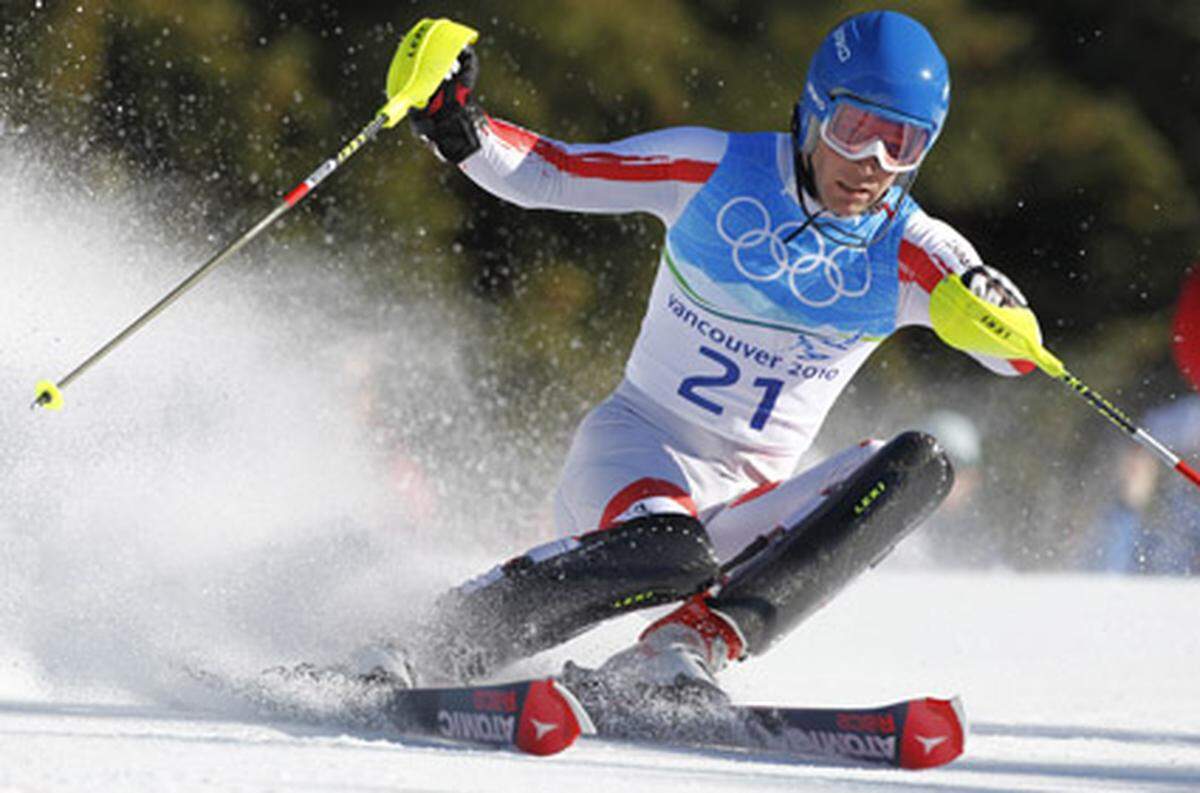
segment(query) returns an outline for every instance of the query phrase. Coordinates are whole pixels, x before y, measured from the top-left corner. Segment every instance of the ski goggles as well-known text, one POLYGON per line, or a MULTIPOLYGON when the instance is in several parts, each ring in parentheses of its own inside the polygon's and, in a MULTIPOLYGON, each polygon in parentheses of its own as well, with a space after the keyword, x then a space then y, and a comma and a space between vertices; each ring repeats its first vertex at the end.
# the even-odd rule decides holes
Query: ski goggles
POLYGON ((931 133, 927 127, 884 115, 863 105, 842 99, 835 103, 833 111, 820 124, 820 138, 838 154, 848 159, 859 160, 874 156, 885 170, 894 173, 908 172, 918 167, 930 143, 931 133))

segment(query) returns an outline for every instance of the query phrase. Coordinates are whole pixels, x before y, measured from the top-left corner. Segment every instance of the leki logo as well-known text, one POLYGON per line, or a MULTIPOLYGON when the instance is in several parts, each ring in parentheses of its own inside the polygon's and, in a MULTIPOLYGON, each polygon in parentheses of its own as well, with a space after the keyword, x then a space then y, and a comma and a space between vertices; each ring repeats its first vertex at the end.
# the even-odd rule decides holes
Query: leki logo
POLYGON ((1010 329, 989 313, 980 316, 979 321, 982 326, 998 337, 1006 341, 1013 335, 1010 329))
POLYGON ((855 249, 830 243, 811 226, 797 234, 806 224, 794 219, 773 227, 770 213, 761 201, 748 195, 729 199, 719 211, 716 218, 716 229, 720 237, 731 246, 732 262, 739 273, 750 281, 765 283, 785 278, 790 292, 800 303, 812 308, 831 306, 842 298, 861 298, 871 289, 871 270, 866 266, 864 283, 856 288, 849 287, 843 269, 865 254, 855 249), (789 243, 791 234, 796 234, 798 254, 793 260, 789 243))
POLYGON ((410 59, 415 57, 425 37, 434 25, 433 21, 429 21, 425 24, 422 24, 414 33, 413 37, 410 41, 408 51, 405 55, 410 59))
POLYGON ((879 481, 862 497, 854 507, 854 513, 856 516, 864 513, 887 491, 886 481, 879 481))

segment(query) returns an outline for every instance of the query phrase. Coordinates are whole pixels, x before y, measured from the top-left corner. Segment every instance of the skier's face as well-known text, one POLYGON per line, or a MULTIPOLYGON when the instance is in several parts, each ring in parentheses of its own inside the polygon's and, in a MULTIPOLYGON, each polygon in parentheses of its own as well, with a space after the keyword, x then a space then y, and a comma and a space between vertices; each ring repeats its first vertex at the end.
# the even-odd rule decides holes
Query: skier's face
POLYGON ((876 157, 869 157, 859 160, 850 160, 840 155, 819 139, 811 158, 814 182, 821 202, 834 214, 840 216, 858 215, 868 210, 893 184, 898 175, 883 169, 876 157))

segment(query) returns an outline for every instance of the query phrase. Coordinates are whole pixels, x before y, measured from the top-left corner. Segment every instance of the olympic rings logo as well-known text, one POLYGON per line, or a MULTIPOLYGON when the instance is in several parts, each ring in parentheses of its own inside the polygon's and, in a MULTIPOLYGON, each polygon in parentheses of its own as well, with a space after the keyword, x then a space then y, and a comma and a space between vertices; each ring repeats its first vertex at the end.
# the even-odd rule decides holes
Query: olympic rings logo
POLYGON ((811 308, 822 308, 833 304, 842 298, 860 298, 871 289, 871 271, 867 266, 865 283, 857 289, 848 289, 842 267, 862 253, 846 246, 828 244, 821 234, 811 227, 803 232, 800 255, 792 261, 785 239, 804 224, 799 220, 787 221, 772 229, 770 213, 761 201, 749 196, 742 196, 728 200, 716 216, 716 229, 721 238, 731 246, 733 263, 738 272, 750 281, 765 283, 781 279, 786 272, 789 290, 798 301, 811 308), (813 278, 800 278, 819 271, 830 294, 826 297, 810 295, 815 285, 813 278), (748 215, 757 216, 757 223, 750 221, 746 230, 739 230, 748 215), (745 206, 731 218, 728 213, 741 206, 745 206))

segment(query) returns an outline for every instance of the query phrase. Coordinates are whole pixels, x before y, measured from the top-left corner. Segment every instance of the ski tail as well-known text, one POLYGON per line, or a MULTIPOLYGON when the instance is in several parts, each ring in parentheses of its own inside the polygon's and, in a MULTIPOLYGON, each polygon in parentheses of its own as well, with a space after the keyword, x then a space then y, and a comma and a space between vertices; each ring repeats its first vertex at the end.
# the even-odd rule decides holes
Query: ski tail
POLYGON ((748 728, 744 748, 759 748, 807 758, 841 761, 857 764, 878 765, 914 770, 938 767, 951 762, 964 752, 967 730, 965 716, 959 698, 941 699, 927 697, 871 708, 782 708, 751 706, 737 708, 748 728))

